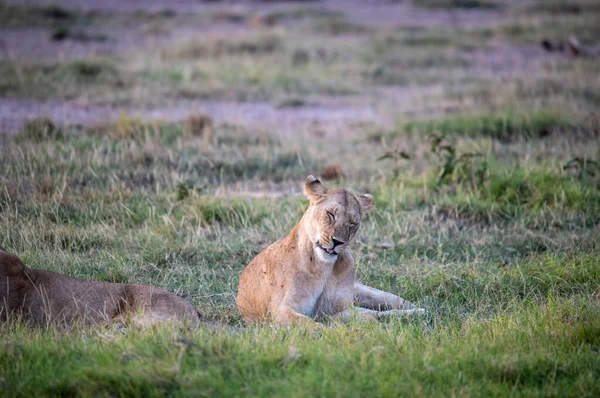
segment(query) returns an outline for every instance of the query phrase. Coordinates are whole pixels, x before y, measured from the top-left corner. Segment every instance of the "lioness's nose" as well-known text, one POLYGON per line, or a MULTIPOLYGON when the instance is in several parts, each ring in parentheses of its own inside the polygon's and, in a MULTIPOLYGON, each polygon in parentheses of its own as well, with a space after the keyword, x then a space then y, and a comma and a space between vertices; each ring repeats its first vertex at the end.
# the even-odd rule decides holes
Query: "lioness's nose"
POLYGON ((332 239, 334 246, 335 247, 339 245, 341 245, 345 243, 344 241, 340 241, 335 238, 332 238, 332 239))

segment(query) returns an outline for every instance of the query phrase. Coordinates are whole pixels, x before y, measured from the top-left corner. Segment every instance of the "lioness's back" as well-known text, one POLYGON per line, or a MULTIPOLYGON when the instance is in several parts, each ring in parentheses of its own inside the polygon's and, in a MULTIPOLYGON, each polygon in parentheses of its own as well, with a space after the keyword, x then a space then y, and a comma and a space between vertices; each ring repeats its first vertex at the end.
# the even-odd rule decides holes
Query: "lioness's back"
POLYGON ((237 306, 243 318, 248 321, 255 320, 260 320, 266 317, 271 297, 269 289, 264 289, 264 283, 267 283, 268 273, 266 270, 261 270, 264 266, 267 248, 256 257, 245 267, 240 276, 237 299, 237 306))

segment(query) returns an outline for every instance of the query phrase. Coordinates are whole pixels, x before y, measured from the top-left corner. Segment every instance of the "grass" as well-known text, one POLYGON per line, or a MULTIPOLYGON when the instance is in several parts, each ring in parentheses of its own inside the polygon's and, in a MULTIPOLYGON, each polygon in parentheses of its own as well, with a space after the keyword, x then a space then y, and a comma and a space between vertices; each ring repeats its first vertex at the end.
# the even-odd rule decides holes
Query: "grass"
MULTIPOLYGON (((0 246, 21 256, 27 265, 86 279, 145 284, 165 288, 191 301, 203 315, 224 325, 219 329, 184 330, 171 324, 145 330, 107 326, 69 330, 32 329, 17 322, 0 325, 0 388, 6 395, 289 396, 599 396, 600 369, 600 235, 599 130, 597 60, 535 52, 541 37, 566 39, 571 32, 591 44, 594 37, 593 6, 581 0, 582 12, 552 8, 565 6, 556 2, 501 3, 473 2, 475 10, 498 4, 504 19, 475 28, 423 24, 395 26, 361 25, 342 11, 298 6, 272 10, 273 27, 246 28, 247 11, 232 8, 230 13, 198 15, 173 11, 125 13, 111 21, 122 29, 131 16, 137 25, 154 24, 170 28, 227 19, 227 33, 207 31, 201 40, 175 37, 167 45, 77 59, 3 57, 0 61, 0 96, 123 107, 122 117, 95 125, 73 126, 45 117, 30 119, 14 137, 3 137, 0 146, 0 246), (290 231, 308 206, 300 186, 306 176, 336 166, 336 180, 327 183, 374 194, 377 209, 364 218, 353 252, 360 281, 397 294, 429 309, 424 316, 385 319, 380 322, 331 325, 318 331, 245 325, 234 308, 239 274, 258 252, 290 231), (247 125, 237 112, 198 113, 197 100, 206 100, 207 110, 221 109, 219 100, 270 101, 287 117, 283 126, 270 126, 258 112, 247 125), (193 112, 180 120, 147 120, 125 112, 150 106, 180 106, 193 112), (357 108, 370 108, 378 120, 345 120, 336 104, 346 102, 353 117, 357 108), (312 112, 321 105, 331 107, 331 120, 312 112), (384 124, 379 114, 398 121, 394 127, 384 124)), ((16 27, 40 17, 39 10, 3 5, 3 26, 16 27)), ((460 15, 474 11, 464 2, 424 2, 419 14, 461 8, 460 15)), ((81 11, 68 10, 68 32, 83 32, 81 11)), ((46 18, 32 25, 53 32, 61 28, 46 18)))
POLYGON ((106 100, 107 97, 114 101, 129 83, 125 80, 127 75, 122 73, 113 62, 105 60, 90 60, 86 59, 61 62, 38 62, 16 63, 12 61, 0 61, 0 70, 3 74, 0 78, 0 95, 7 97, 22 97, 27 94, 28 96, 43 99, 55 98, 70 99, 88 96, 106 100))
POLYGON ((495 1, 483 0, 423 0, 419 1, 415 1, 414 5, 421 7, 431 8, 436 9, 464 9, 468 10, 475 9, 494 9, 501 8, 501 3, 495 1))
POLYGON ((594 380, 597 376, 598 356, 598 313, 588 301, 580 297, 579 301, 555 299, 545 305, 530 304, 519 310, 507 310, 483 323, 471 318, 461 326, 454 324, 446 331, 434 326, 425 331, 421 322, 364 326, 357 330, 331 329, 312 336, 298 331, 274 331, 267 329, 244 331, 228 338, 203 331, 188 333, 172 330, 145 332, 127 332, 105 341, 92 333, 73 340, 43 332, 22 332, 27 336, 18 337, 3 355, 4 384, 25 393, 96 395, 120 394, 183 395, 188 391, 204 395, 264 395, 287 393, 295 395, 329 395, 333 392, 348 396, 414 394, 438 395, 449 391, 470 394, 474 392, 505 395, 517 389, 523 394, 596 395, 598 388, 594 380), (17 365, 27 363, 28 376, 22 377, 17 365), (364 343, 374 339, 380 340, 376 347, 364 343), (344 346, 342 350, 331 351, 331 346, 344 346), (538 351, 543 348, 548 353, 540 358, 538 351), (365 379, 352 377, 356 373, 364 375, 365 379), (62 358, 61 366, 52 356, 62 358), (119 362, 119 372, 113 366, 119 362), (380 379, 382 375, 395 376, 380 379))
POLYGON ((306 7, 299 7, 297 8, 288 8, 276 10, 265 14, 267 18, 271 18, 277 22, 281 22, 287 20, 318 19, 338 19, 343 18, 343 13, 326 8, 316 7, 304 8, 306 7))
POLYGON ((400 131, 416 132, 425 134, 438 133, 445 135, 453 134, 471 136, 477 135, 508 140, 520 137, 544 137, 556 131, 568 131, 576 128, 572 122, 559 116, 556 112, 544 111, 534 111, 527 113, 520 113, 510 112, 475 115, 451 115, 438 120, 416 121, 407 122, 400 127, 400 131))
POLYGON ((174 49, 165 49, 161 55, 167 59, 179 59, 209 57, 220 58, 227 55, 254 55, 269 54, 279 50, 283 47, 281 40, 278 36, 268 34, 246 37, 239 40, 233 40, 222 38, 217 38, 211 41, 203 40, 193 40, 174 49))
POLYGON ((45 27, 65 26, 76 24, 85 24, 91 22, 94 16, 94 13, 83 13, 77 10, 68 9, 55 4, 39 5, 30 5, 8 4, 4 2, 0 2, 0 24, 5 28, 45 27))
POLYGON ((527 10, 533 14, 544 13, 559 15, 564 14, 579 14, 591 12, 600 12, 600 7, 597 2, 590 0, 565 1, 563 0, 551 0, 549 1, 535 1, 527 6, 527 10))
MULTIPOLYGON (((539 43, 542 39, 566 42, 572 34, 579 39, 583 44, 596 45, 599 29, 594 21, 596 20, 600 11, 598 8, 592 8, 580 13, 573 13, 563 12, 560 18, 556 18, 554 13, 539 12, 535 11, 531 12, 527 10, 517 18, 506 24, 498 26, 494 29, 495 35, 508 37, 511 41, 519 43, 539 43)), ((545 2, 540 7, 546 7, 545 2)))
MULTIPOLYGON (((425 206, 433 206, 438 214, 465 222, 483 224, 488 223, 493 224, 505 221, 513 222, 517 221, 534 229, 546 229, 550 223, 559 228, 577 225, 584 227, 593 227, 600 221, 599 215, 600 191, 597 181, 590 179, 579 179, 554 170, 542 169, 504 169, 493 161, 483 176, 466 174, 458 176, 454 175, 449 179, 441 180, 430 178, 424 181, 422 188, 403 198, 401 203, 395 202, 394 193, 402 188, 394 184, 380 188, 379 202, 384 208, 400 206, 409 209, 425 206)), ((469 170, 465 173, 477 173, 479 170, 469 170)), ((406 183, 400 178, 400 184, 406 183)))
POLYGON ((189 299, 206 315, 227 325, 228 329, 186 331, 167 326, 148 331, 101 329, 62 332, 4 325, 0 331, 6 343, 0 353, 0 376, 7 391, 25 394, 109 394, 186 395, 192 391, 223 395, 262 395, 285 391, 298 395, 297 385, 309 394, 398 394, 401 390, 435 395, 469 390, 471 394, 557 394, 566 391, 595 395, 600 338, 597 253, 598 189, 544 164, 516 166, 515 158, 504 153, 512 144, 499 141, 495 154, 502 167, 493 169, 483 186, 472 188, 459 181, 439 186, 390 180, 370 183, 379 209, 367 218, 354 252, 361 281, 401 294, 431 310, 425 317, 386 320, 382 323, 340 325, 313 334, 301 329, 286 330, 244 326, 234 308, 237 275, 262 247, 286 233, 300 217, 306 202, 297 196, 274 199, 214 198, 215 189, 244 181, 251 185, 296 183, 319 166, 317 160, 307 161, 308 153, 288 157, 276 141, 230 137, 218 126, 213 144, 183 133, 183 124, 167 125, 138 134, 114 136, 109 133, 65 131, 61 139, 25 133, 6 143, 1 154, 3 195, 0 201, 1 246, 20 254, 29 265, 82 278, 116 282, 135 282, 164 287, 189 299), (350 374, 371 375, 372 383, 350 374))

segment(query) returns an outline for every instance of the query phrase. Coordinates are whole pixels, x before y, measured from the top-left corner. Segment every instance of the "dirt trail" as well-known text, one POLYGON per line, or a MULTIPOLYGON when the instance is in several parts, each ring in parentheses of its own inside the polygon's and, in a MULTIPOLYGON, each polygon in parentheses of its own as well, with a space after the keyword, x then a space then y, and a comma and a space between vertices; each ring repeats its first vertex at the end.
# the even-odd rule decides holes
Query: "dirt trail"
POLYGON ((47 117, 60 125, 70 125, 89 126, 117 119, 122 115, 145 120, 180 121, 191 115, 199 113, 209 115, 217 124, 228 123, 246 126, 250 129, 271 131, 282 136, 308 130, 314 130, 323 134, 342 131, 348 122, 366 121, 389 126, 392 120, 379 114, 371 106, 361 103, 342 103, 330 100, 317 104, 299 107, 280 108, 268 103, 251 103, 204 101, 193 101, 181 106, 158 108, 122 108, 84 105, 76 102, 48 101, 25 99, 0 98, 0 133, 16 134, 26 120, 38 117, 47 117))
POLYGON ((445 25, 449 26, 466 25, 476 26, 489 24, 491 20, 498 21, 505 16, 503 10, 491 9, 427 9, 413 6, 410 0, 400 1, 378 0, 333 0, 311 1, 252 1, 246 0, 212 1, 190 0, 109 0, 98 1, 90 0, 5 0, 6 3, 34 4, 57 4, 64 7, 88 11, 92 10, 114 12, 134 12, 140 10, 148 12, 158 12, 166 10, 171 10, 177 13, 190 13, 213 12, 235 9, 239 11, 252 12, 268 12, 276 10, 313 7, 319 9, 324 8, 342 12, 353 21, 367 25, 387 25, 394 26, 401 25, 424 26, 445 25))

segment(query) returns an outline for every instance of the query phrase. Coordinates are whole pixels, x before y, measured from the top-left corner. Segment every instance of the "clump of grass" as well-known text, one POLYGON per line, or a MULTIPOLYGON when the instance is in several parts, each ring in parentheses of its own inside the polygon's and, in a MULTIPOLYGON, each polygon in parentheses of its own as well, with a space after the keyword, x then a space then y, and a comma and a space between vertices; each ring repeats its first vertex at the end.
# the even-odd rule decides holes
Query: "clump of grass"
POLYGON ((31 62, 21 63, 9 61, 0 61, 0 94, 12 96, 16 95, 37 98, 73 98, 83 94, 90 95, 96 93, 97 97, 108 96, 113 96, 125 87, 125 83, 121 76, 121 72, 115 64, 107 60, 82 59, 78 60, 57 62, 31 62))
POLYGON ((91 129, 92 132, 119 140, 123 140, 138 139, 158 131, 160 135, 160 129, 166 126, 166 122, 156 121, 150 122, 137 118, 131 117, 123 113, 113 122, 107 122, 95 125, 91 129))
POLYGON ((49 250, 60 250, 72 253, 89 253, 90 251, 99 250, 113 246, 111 241, 105 236, 99 233, 71 227, 59 226, 58 227, 47 230, 41 238, 49 250))
POLYGON ((223 182, 232 182, 241 179, 251 179, 258 178, 262 180, 267 179, 278 182, 294 177, 299 178, 308 172, 315 162, 305 153, 299 151, 289 150, 277 150, 265 155, 255 155, 240 159, 233 159, 229 160, 217 158, 210 160, 209 166, 213 175, 223 182))
POLYGON ((501 170, 490 171, 487 180, 482 185, 467 187, 461 186, 445 192, 439 201, 441 210, 449 206, 456 210, 456 215, 486 222, 493 222, 497 220, 517 221, 526 219, 530 219, 532 223, 536 223, 536 217, 542 217, 562 214, 565 219, 572 218, 580 220, 584 225, 595 225, 600 219, 600 190, 595 186, 579 180, 553 172, 517 169, 500 171, 501 170))
POLYGON ((462 9, 496 9, 501 7, 501 4, 495 1, 487 0, 418 0, 413 2, 414 5, 421 7, 431 8, 438 9, 451 9, 455 8, 462 9))
POLYGON ((212 120, 209 116, 202 114, 193 114, 188 116, 184 122, 184 126, 183 131, 184 135, 189 136, 200 137, 206 142, 212 142, 215 137, 215 132, 214 125, 212 120))
POLYGON ((474 188, 483 185, 486 181, 488 170, 488 164, 485 157, 482 153, 474 152, 457 153, 455 146, 444 142, 443 136, 432 136, 432 151, 438 157, 439 165, 439 170, 437 180, 437 184, 467 184, 474 188))
POLYGON ((574 129, 575 125, 569 120, 556 113, 548 111, 535 111, 527 114, 510 112, 475 115, 471 116, 463 115, 451 115, 437 120, 423 121, 415 121, 404 123, 398 131, 404 131, 424 133, 438 133, 444 135, 484 136, 502 140, 510 140, 521 137, 538 138, 547 136, 556 131, 568 131, 574 129))
POLYGON ((539 43, 543 40, 558 41, 567 41, 570 35, 575 35, 581 43, 593 45, 597 43, 600 32, 600 28, 596 22, 598 18, 598 13, 589 11, 578 14, 565 14, 560 18, 555 18, 553 14, 543 13, 536 18, 524 18, 516 19, 506 24, 502 24, 493 28, 494 34, 500 37, 507 37, 511 42, 522 43, 539 43))
POLYGON ((600 12, 600 5, 597 1, 591 0, 576 0, 572 1, 560 0, 537 0, 528 4, 526 7, 527 12, 534 14, 545 13, 559 15, 571 14, 594 13, 600 12))
POLYGON ((480 188, 479 197, 490 205, 494 204, 500 207, 511 208, 525 207, 534 211, 546 208, 563 209, 578 212, 594 214, 598 211, 599 192, 595 189, 570 178, 557 173, 534 171, 526 171, 521 168, 507 172, 494 174, 489 180, 489 184, 485 184, 480 188))
POLYGON ((271 18, 276 22, 280 22, 286 20, 315 19, 321 19, 342 18, 344 13, 326 8, 314 7, 300 7, 294 8, 278 9, 267 14, 267 16, 271 18))
MULTIPOLYGON (((553 170, 498 167, 495 161, 482 155, 474 160, 470 158, 456 164, 449 175, 446 155, 442 157, 438 169, 420 182, 408 180, 399 175, 393 183, 381 187, 375 195, 380 206, 385 209, 398 205, 394 193, 403 190, 398 186, 417 188, 402 198, 401 206, 408 209, 435 206, 437 212, 476 223, 491 223, 503 221, 526 224, 533 228, 546 225, 546 220, 550 219, 555 227, 575 222, 586 227, 596 225, 600 220, 600 187, 587 179, 580 179, 553 170)), ((456 160, 462 159, 456 155, 452 158, 456 160)))
POLYGON ((488 269, 485 277, 482 272, 464 269, 461 273, 444 269, 433 270, 423 280, 419 281, 418 287, 407 281, 406 291, 420 291, 441 301, 447 300, 460 307, 464 308, 470 304, 473 297, 487 298, 487 302, 492 306, 510 302, 512 300, 524 300, 543 301, 549 298, 569 297, 574 294, 591 295, 600 285, 600 273, 599 268, 595 266, 593 256, 589 255, 563 254, 557 257, 549 254, 533 254, 517 264, 505 263, 498 259, 495 267, 488 269))
POLYGON ((79 60, 63 65, 55 66, 51 66, 46 69, 49 73, 59 76, 63 74, 72 76, 78 79, 85 80, 93 80, 98 78, 103 74, 113 76, 117 74, 116 68, 112 65, 107 63, 83 60, 79 60))
POLYGON ((326 18, 321 18, 314 21, 314 29, 318 32, 331 35, 354 34, 362 34, 370 32, 370 30, 367 26, 354 22, 350 21, 344 17, 335 16, 331 16, 326 18))
POLYGON ((571 159, 563 166, 563 170, 568 172, 575 173, 578 179, 583 180, 594 181, 600 177, 600 162, 595 160, 584 157, 577 156, 571 159))
POLYGON ((42 6, 39 9, 39 13, 44 16, 52 19, 61 20, 73 18, 74 14, 73 12, 58 5, 54 4, 42 6))
POLYGON ((340 163, 336 162, 337 163, 331 163, 324 165, 319 174, 320 177, 326 180, 334 180, 343 178, 347 176, 347 175, 340 163))
POLYGON ((430 52, 438 48, 454 48, 466 50, 480 49, 486 47, 493 34, 492 30, 481 28, 462 28, 458 27, 451 29, 441 27, 437 28, 424 28, 402 27, 381 35, 377 35, 372 41, 372 45, 375 51, 381 54, 391 51, 405 51, 407 47, 416 49, 430 48, 430 52))
POLYGON ((278 35, 271 34, 246 35, 244 38, 234 39, 218 38, 210 40, 193 40, 187 43, 160 51, 162 59, 194 59, 206 57, 217 57, 241 55, 259 56, 273 53, 283 48, 283 43, 278 35))
POLYGON ((259 223, 269 215, 270 210, 269 206, 265 206, 264 202, 258 201, 248 201, 241 199, 226 200, 218 199, 203 198, 194 202, 193 206, 199 210, 203 221, 210 224, 215 223, 221 223, 231 226, 241 226, 259 223))
POLYGON ((290 97, 288 98, 284 98, 280 100, 277 104, 278 109, 279 108, 297 108, 306 106, 307 104, 306 100, 301 98, 295 97, 290 97))
POLYGON ((62 129, 55 125, 55 124, 49 117, 40 117, 26 121, 17 138, 34 141, 42 141, 50 139, 53 140, 61 140, 64 136, 62 129))
POLYGON ((55 41, 59 41, 70 40, 84 42, 103 42, 108 40, 108 36, 103 34, 90 34, 83 30, 73 30, 66 27, 59 27, 50 32, 49 36, 51 40, 55 41))
POLYGON ((226 10, 220 10, 215 12, 211 14, 211 18, 213 21, 220 22, 241 23, 245 21, 248 17, 247 13, 239 10, 230 10, 224 9, 226 10))
POLYGON ((71 26, 78 25, 88 25, 93 22, 95 18, 100 15, 96 12, 83 12, 79 10, 66 8, 56 4, 24 4, 0 2, 0 26, 7 28, 49 27, 71 26))

